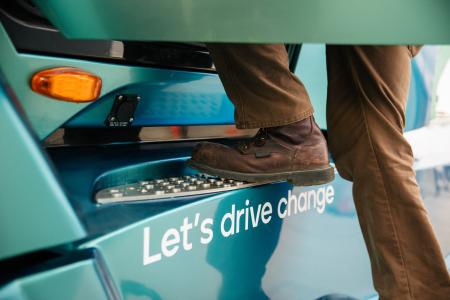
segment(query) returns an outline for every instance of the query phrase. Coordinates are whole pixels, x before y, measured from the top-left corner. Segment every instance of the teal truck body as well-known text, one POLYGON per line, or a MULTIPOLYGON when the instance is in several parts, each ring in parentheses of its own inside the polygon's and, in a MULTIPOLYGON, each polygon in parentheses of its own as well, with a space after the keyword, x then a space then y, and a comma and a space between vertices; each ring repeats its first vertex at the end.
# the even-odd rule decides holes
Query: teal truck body
MULTIPOLYGON (((136 182, 167 178, 192 178, 198 174, 184 164, 196 142, 206 138, 218 138, 226 144, 232 141, 233 108, 212 65, 208 52, 198 41, 241 42, 288 42, 292 71, 302 78, 314 102, 318 124, 326 131, 325 113, 326 91, 325 43, 390 44, 450 44, 450 3, 444 0, 435 0, 432 4, 421 1, 283 1, 204 1, 35 0, 35 5, 19 0, 0 7, 0 299, 349 299, 377 299, 372 285, 369 261, 353 204, 351 183, 338 176, 329 184, 312 187, 294 187, 284 181, 221 191, 128 202, 98 203, 96 196, 99 191, 136 182), (77 67, 102 78, 102 90, 98 100, 86 104, 60 101, 35 93, 30 86, 30 77, 38 71, 61 66, 77 67), (113 105, 119 95, 138 95, 141 99, 132 114, 132 125, 122 128, 110 128, 105 121, 112 112, 113 105), (159 130, 170 133, 169 138, 154 137, 159 130)), ((450 55, 447 47, 426 46, 413 62, 406 128, 411 134, 427 125, 433 116, 436 86, 450 55)), ((450 211, 450 161, 436 156, 425 165, 419 163, 416 171, 423 198, 450 268, 450 218, 446 217, 450 211)))

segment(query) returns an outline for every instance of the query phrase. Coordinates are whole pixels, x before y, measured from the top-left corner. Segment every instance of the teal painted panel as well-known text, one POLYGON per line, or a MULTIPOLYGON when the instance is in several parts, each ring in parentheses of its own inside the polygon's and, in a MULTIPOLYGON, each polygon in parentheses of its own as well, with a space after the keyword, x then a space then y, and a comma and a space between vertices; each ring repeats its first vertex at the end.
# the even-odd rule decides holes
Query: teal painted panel
MULTIPOLYGON (((350 184, 338 176, 332 183, 315 187, 294 189, 287 183, 277 183, 208 196, 198 200, 121 228, 84 244, 82 248, 98 248, 123 299, 315 299, 326 294, 342 293, 363 299, 373 294, 369 261, 352 203, 350 184), (288 205, 285 199, 293 199, 288 205), (271 213, 267 208, 270 203, 271 213)), ((149 206, 158 204, 147 202, 149 206)))
POLYGON ((156 68, 134 67, 105 63, 96 63, 91 61, 25 54, 17 53, 4 29, 0 23, 0 70, 16 95, 22 106, 28 119, 39 138, 43 139, 79 112, 88 107, 86 114, 74 119, 72 125, 97 126, 102 126, 111 107, 115 93, 124 92, 142 93, 142 100, 150 105, 141 105, 137 112, 136 125, 145 125, 149 123, 153 125, 182 124, 222 124, 232 122, 233 109, 216 74, 160 69, 156 68), (102 77, 103 84, 101 98, 92 104, 80 104, 56 100, 37 94, 31 90, 29 82, 32 75, 39 70, 61 66, 78 67, 102 77), (203 110, 198 109, 202 102, 208 102, 211 107, 203 106, 203 110), (179 109, 171 115, 169 104, 179 109), (196 110, 196 113, 190 113, 189 110, 196 110))
MULTIPOLYGON (((220 230, 220 219, 231 207, 234 202, 238 208, 245 207, 244 200, 249 199, 254 207, 263 202, 278 199, 287 188, 288 184, 273 184, 262 187, 245 189, 221 194, 197 201, 131 225, 89 242, 81 247, 94 247, 99 249, 123 299, 133 299, 139 296, 149 299, 215 299, 228 299, 217 295, 222 285, 222 271, 226 280, 230 278, 228 272, 235 270, 236 264, 231 260, 240 261, 253 256, 254 268, 240 271, 249 276, 247 280, 241 281, 252 294, 257 286, 253 279, 262 276, 260 272, 268 255, 276 243, 282 222, 276 218, 267 226, 260 221, 258 228, 245 231, 241 228, 241 233, 223 239, 220 230), (161 240, 166 231, 172 228, 179 231, 185 218, 193 226, 188 232, 186 243, 193 245, 189 251, 183 248, 183 235, 177 252, 170 257, 161 254, 161 240), (202 238, 208 239, 208 235, 200 232, 202 227, 213 229, 212 240, 205 245, 200 242, 202 238), (253 250, 261 246, 266 240, 265 251, 246 253, 244 249, 253 250), (156 256, 159 252, 162 260, 151 262, 150 256, 156 256), (204 222, 209 219, 214 219, 213 225, 204 222), (237 247, 238 254, 232 251, 233 246, 237 247), (195 227, 195 218, 199 219, 195 227), (148 245, 148 251, 144 250, 148 245)), ((262 297, 242 297, 233 299, 263 299, 262 297)), ((243 290, 235 291, 242 296, 243 290)), ((242 278, 236 274, 237 278, 242 278)))
POLYGON ((93 299, 97 300, 108 299, 106 291, 103 287, 94 263, 92 260, 87 260, 64 266, 32 275, 17 279, 0 290, 0 299, 7 300, 81 300, 93 299))
POLYGON ((217 74, 210 74, 195 72, 189 72, 182 76, 175 76, 169 80, 163 79, 167 73, 175 74, 172 70, 158 69, 153 69, 154 76, 152 80, 124 87, 106 95, 99 101, 95 102, 75 116, 63 126, 68 127, 105 127, 105 121, 111 110, 114 99, 117 94, 136 94, 142 97, 136 109, 132 126, 157 126, 180 125, 217 125, 234 123, 234 107, 228 98, 217 74), (159 73, 160 79, 155 75, 159 73))
POLYGON ((1 86, 0 87, 0 164, 1 168, 0 177, 0 259, 76 240, 82 238, 85 234, 51 168, 47 159, 18 115, 1 86))
POLYGON ((171 41, 275 42, 339 43, 344 44, 406 44, 404 43, 450 44, 450 2, 446 0, 434 0, 430 1, 416 0, 291 0, 278 1, 270 0, 172 0, 168 1, 152 0, 70 0, 66 1, 54 0, 37 0, 35 1, 55 25, 70 38, 171 41))

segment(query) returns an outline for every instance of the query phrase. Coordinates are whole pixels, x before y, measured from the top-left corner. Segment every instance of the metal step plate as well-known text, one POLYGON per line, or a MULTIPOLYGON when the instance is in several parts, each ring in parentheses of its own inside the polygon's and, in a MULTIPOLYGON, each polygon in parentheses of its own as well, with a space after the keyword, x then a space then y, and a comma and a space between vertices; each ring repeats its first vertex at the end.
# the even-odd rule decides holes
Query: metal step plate
POLYGON ((163 200, 169 200, 176 197, 195 196, 205 194, 223 192, 250 187, 264 184, 262 183, 251 183, 216 177, 203 174, 196 174, 187 176, 156 179, 136 182, 124 185, 116 186, 101 190, 95 196, 96 202, 101 204, 127 202, 134 201, 163 200))

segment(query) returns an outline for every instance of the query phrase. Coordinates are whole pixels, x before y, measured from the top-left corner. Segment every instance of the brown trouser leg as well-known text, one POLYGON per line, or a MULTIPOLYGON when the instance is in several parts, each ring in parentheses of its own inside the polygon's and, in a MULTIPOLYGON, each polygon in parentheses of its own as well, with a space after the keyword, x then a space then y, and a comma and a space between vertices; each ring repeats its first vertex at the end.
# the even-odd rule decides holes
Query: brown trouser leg
MULTIPOLYGON (((354 199, 360 223, 371 261, 374 284, 382 299, 450 299, 450 280, 441 251, 421 200, 412 165, 413 158, 410 146, 404 138, 402 132, 405 120, 405 109, 410 77, 411 47, 401 46, 389 47, 327 46, 328 81, 328 103, 327 112, 329 145, 340 175, 353 182, 354 199)), ((237 125, 242 128, 267 127, 291 123, 311 115, 312 109, 306 92, 300 81, 289 72, 286 52, 283 45, 261 45, 209 44, 215 64, 228 95, 235 105, 237 125)))
POLYGON ((235 122, 238 129, 251 128, 272 127, 289 124, 307 118, 313 114, 313 109, 305 88, 298 78, 289 71, 287 52, 283 44, 262 45, 248 44, 207 44, 212 56, 215 65, 228 96, 235 105, 235 122))
POLYGON ((402 131, 405 124, 405 110, 410 78, 411 50, 416 50, 405 46, 385 46, 381 47, 367 46, 327 46, 328 87, 327 118, 328 127, 329 146, 340 174, 347 179, 353 181, 353 195, 361 227, 370 256, 371 261, 374 284, 382 299, 450 299, 450 279, 440 249, 421 199, 413 168, 413 156, 410 146, 404 137, 402 131))

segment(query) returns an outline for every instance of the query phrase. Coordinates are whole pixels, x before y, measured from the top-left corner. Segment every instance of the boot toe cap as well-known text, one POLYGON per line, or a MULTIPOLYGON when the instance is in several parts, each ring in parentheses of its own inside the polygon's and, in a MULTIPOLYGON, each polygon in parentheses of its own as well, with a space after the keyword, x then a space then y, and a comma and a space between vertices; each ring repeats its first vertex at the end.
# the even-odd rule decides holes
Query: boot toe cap
POLYGON ((220 156, 223 160, 223 153, 227 147, 223 145, 214 143, 206 142, 201 142, 195 146, 192 152, 192 156, 191 158, 194 162, 206 165, 213 167, 216 167, 220 165, 220 156))

